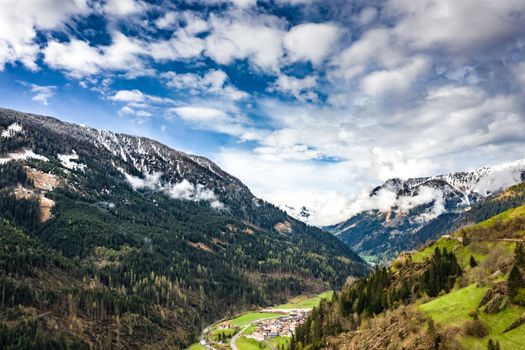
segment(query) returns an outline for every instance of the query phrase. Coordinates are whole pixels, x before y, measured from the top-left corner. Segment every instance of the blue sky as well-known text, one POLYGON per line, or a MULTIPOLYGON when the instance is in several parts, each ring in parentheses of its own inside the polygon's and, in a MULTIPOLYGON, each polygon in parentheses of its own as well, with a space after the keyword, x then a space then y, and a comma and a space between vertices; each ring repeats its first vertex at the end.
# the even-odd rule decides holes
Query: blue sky
POLYGON ((256 195, 280 205, 306 206, 313 211, 312 224, 328 224, 343 220, 358 210, 355 199, 387 178, 423 176, 499 163, 524 158, 525 128, 525 3, 521 0, 425 0, 353 1, 331 0, 182 0, 178 1, 112 0, 0 0, 0 106, 52 116, 95 127, 151 137, 183 151, 207 156, 246 183, 256 195))

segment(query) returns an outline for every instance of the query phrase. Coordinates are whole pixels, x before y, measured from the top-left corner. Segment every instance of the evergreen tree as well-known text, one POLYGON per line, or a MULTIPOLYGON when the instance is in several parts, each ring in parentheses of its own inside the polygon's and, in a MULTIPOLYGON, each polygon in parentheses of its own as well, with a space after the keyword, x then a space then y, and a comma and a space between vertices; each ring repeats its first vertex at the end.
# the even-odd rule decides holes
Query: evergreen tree
POLYGON ((469 263, 471 268, 473 268, 477 266, 477 263, 474 257, 471 254, 469 263))
POLYGON ((514 256, 515 264, 519 266, 520 267, 525 268, 525 249, 522 242, 518 242, 516 245, 514 253, 514 256))
POLYGON ((496 341, 496 342, 491 339, 489 339, 488 343, 487 350, 500 350, 500 346, 499 341, 496 341))
POLYGON ((520 288, 524 287, 524 280, 522 274, 518 265, 514 264, 509 274, 507 282, 509 296, 514 297, 517 295, 520 288))
POLYGON ((518 294, 520 289, 525 287, 525 280, 523 270, 525 267, 525 254, 523 245, 520 241, 516 246, 514 253, 514 264, 510 271, 507 281, 508 293, 511 298, 514 298, 518 294))

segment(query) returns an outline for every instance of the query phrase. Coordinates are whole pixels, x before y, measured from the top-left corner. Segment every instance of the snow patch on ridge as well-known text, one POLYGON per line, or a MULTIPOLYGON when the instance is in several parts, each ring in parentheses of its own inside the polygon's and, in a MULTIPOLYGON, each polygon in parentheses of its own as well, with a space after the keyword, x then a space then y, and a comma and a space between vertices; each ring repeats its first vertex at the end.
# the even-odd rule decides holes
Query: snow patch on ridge
POLYGON ((33 159, 45 161, 49 161, 49 159, 44 156, 36 154, 31 150, 28 149, 24 149, 21 151, 13 153, 9 153, 6 158, 0 158, 0 164, 5 164, 11 161, 17 161, 22 160, 33 159))
POLYGON ((72 154, 58 154, 57 157, 65 168, 72 170, 76 170, 85 171, 86 167, 86 165, 81 163, 73 162, 79 159, 79 157, 75 150, 74 151, 73 149, 72 154))
POLYGON ((15 122, 16 123, 14 123, 7 127, 7 129, 2 131, 0 136, 4 138, 8 138, 13 137, 18 134, 22 132, 23 130, 21 125, 15 122))

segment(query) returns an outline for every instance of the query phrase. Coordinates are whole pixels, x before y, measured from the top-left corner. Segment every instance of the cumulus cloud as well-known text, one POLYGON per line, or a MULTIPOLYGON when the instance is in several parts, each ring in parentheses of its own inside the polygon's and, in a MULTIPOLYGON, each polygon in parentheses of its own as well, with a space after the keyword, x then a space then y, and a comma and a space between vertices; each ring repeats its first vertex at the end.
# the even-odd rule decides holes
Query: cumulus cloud
POLYGON ((308 100, 313 101, 317 100, 317 94, 313 90, 317 85, 317 78, 314 76, 307 76, 303 78, 298 78, 290 76, 284 74, 280 74, 274 84, 270 89, 288 94, 290 94, 299 100, 304 101, 308 100))
POLYGON ((62 70, 67 74, 75 78, 93 75, 106 70, 114 70, 124 72, 128 72, 131 76, 149 74, 143 62, 140 58, 141 55, 145 55, 147 51, 141 41, 127 36, 119 32, 115 32, 112 36, 112 44, 107 46, 95 47, 90 45, 84 41, 76 39, 72 39, 68 42, 51 41, 43 51, 44 56, 44 60, 51 68, 62 70))
POLYGON ((391 30, 381 27, 368 30, 357 40, 333 58, 333 62, 334 69, 332 73, 337 77, 343 77, 349 79, 356 77, 366 71, 368 65, 374 63, 380 67, 393 68, 405 62, 407 58, 407 52, 398 43, 391 30))
POLYGON ((335 47, 338 40, 342 34, 342 30, 336 25, 328 23, 305 23, 293 27, 284 35, 283 43, 288 53, 290 61, 299 61, 301 60, 310 61, 314 64, 320 64, 335 47))
POLYGON ((118 16, 127 16, 136 14, 141 13, 146 10, 147 6, 144 2, 135 0, 107 0, 103 7, 103 11, 109 15, 118 16))
POLYGON ((76 16, 81 15, 85 15, 91 11, 87 1, 83 0, 70 1, 66 0, 42 0, 37 2, 10 0, 4 0, 2 3, 2 11, 0 11, 0 72, 4 69, 5 64, 12 63, 19 61, 26 67, 32 70, 37 70, 36 60, 40 49, 36 39, 37 35, 37 31, 48 31, 56 29, 76 16))
POLYGON ((174 100, 168 98, 164 98, 152 95, 146 94, 136 88, 132 90, 119 90, 113 93, 108 99, 125 105, 119 109, 118 114, 121 116, 134 116, 138 117, 137 121, 142 122, 144 118, 148 118, 153 115, 152 111, 165 106, 175 104, 174 100))
POLYGON ((157 61, 163 62, 167 61, 189 59, 199 57, 205 48, 205 41, 195 35, 199 33, 191 33, 185 27, 176 31, 169 40, 159 41, 155 41, 149 44, 149 48, 148 53, 157 61))
POLYGON ((523 20, 523 16, 525 12, 525 4, 518 0, 509 0, 493 2, 481 2, 474 0, 457 1, 449 0, 440 1, 432 0, 415 1, 405 0, 394 0, 387 3, 387 10, 399 18, 394 30, 395 34, 410 45, 416 48, 429 48, 433 46, 439 46, 451 50, 474 50, 497 44, 502 39, 518 33, 523 33, 524 28, 520 24, 523 20))
POLYGON ((254 17, 245 17, 241 18, 229 17, 212 16, 209 21, 212 31, 210 35, 206 37, 206 54, 215 61, 221 64, 229 64, 237 59, 249 59, 255 67, 260 69, 277 71, 280 65, 279 63, 283 54, 282 40, 284 33, 284 24, 277 16, 261 16, 254 17))
POLYGON ((173 104, 174 102, 172 99, 160 97, 143 93, 143 92, 137 89, 131 90, 119 90, 114 93, 114 95, 109 97, 110 100, 122 102, 141 103, 147 102, 163 104, 173 104))
POLYGON ((239 90, 228 82, 228 76, 223 70, 210 70, 202 75, 192 73, 178 74, 174 72, 167 72, 162 75, 167 82, 167 86, 180 90, 186 90, 195 95, 203 93, 208 94, 217 94, 233 100, 239 100, 249 97, 248 93, 239 90))
POLYGON ((377 96, 377 95, 394 94, 402 94, 409 90, 421 75, 428 71, 430 67, 429 60, 424 57, 416 57, 406 65, 396 69, 388 70, 375 71, 363 78, 361 85, 363 89, 367 94, 377 96))

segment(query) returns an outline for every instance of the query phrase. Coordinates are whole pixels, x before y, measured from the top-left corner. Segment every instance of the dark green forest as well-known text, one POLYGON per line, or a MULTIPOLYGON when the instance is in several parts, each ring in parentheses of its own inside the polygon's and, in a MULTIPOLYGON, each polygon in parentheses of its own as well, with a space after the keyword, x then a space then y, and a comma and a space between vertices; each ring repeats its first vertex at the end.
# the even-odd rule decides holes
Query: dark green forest
MULTIPOLYGON (((331 235, 293 219, 271 204, 258 200, 236 179, 215 169, 202 168, 193 158, 177 154, 195 177, 194 181, 205 178, 218 188, 217 195, 226 206, 225 210, 212 209, 207 201, 174 200, 162 192, 151 190, 134 190, 117 168, 135 176, 143 176, 129 157, 122 158, 100 146, 96 132, 52 119, 2 110, 0 114, 0 129, 16 121, 23 125, 24 132, 0 141, 0 156, 27 148, 49 160, 13 161, 0 165, 0 207, 1 271, 0 348, 77 348, 81 345, 103 348, 128 348, 148 344, 163 348, 181 348, 195 341, 202 327, 213 321, 242 310, 279 303, 299 294, 341 287, 348 275, 362 276, 368 268, 348 247, 331 235), (36 171, 54 176, 60 183, 51 190, 40 189, 28 174, 36 171), (56 154, 70 154, 74 150, 79 156, 79 161, 86 165, 86 170, 64 169, 56 154), (39 200, 44 197, 55 202, 49 220, 42 222, 39 200), (287 223, 288 231, 280 231, 275 228, 278 223, 287 223)), ((164 182, 176 179, 172 169, 159 158, 148 154, 142 155, 162 170, 164 182)), ((122 136, 128 142, 154 142, 122 136)))
POLYGON ((440 291, 448 292, 454 284, 457 277, 461 276, 461 269, 457 262, 454 253, 436 248, 431 258, 422 263, 413 263, 409 261, 401 273, 393 273, 392 268, 378 267, 366 277, 347 286, 340 292, 335 293, 332 301, 323 301, 318 308, 314 308, 311 314, 305 323, 297 329, 292 341, 291 350, 297 350, 305 348, 312 349, 319 349, 323 347, 328 337, 354 330, 365 320, 373 317, 387 310, 394 309, 403 305, 407 305, 423 295, 436 296, 440 291))

